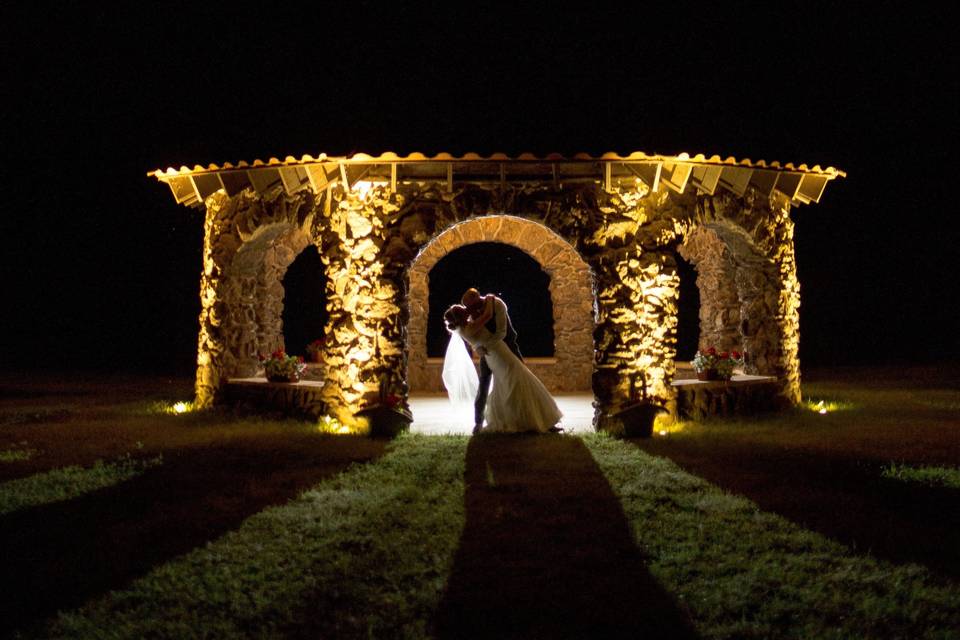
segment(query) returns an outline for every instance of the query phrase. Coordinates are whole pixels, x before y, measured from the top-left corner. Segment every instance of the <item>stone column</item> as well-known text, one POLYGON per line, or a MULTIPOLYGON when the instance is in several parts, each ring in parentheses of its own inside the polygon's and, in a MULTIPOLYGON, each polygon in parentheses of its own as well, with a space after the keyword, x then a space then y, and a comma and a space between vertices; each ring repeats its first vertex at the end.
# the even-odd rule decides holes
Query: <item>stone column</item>
POLYGON ((700 330, 698 346, 701 351, 714 346, 718 351, 745 350, 747 346, 741 344, 740 328, 741 320, 740 309, 741 305, 736 282, 737 269, 728 246, 713 229, 699 228, 689 234, 685 241, 678 249, 680 254, 695 267, 697 274, 697 285, 700 296, 699 320, 700 330))
POLYGON ((594 391, 598 405, 597 429, 620 430, 620 425, 607 415, 613 408, 643 399, 670 409, 675 405, 675 393, 670 385, 674 372, 676 321, 676 299, 679 280, 672 259, 665 254, 633 248, 606 254, 593 265, 598 281, 598 325, 595 333, 597 368, 594 374, 594 391))
POLYGON ((377 187, 367 191, 346 191, 340 184, 333 189, 334 200, 330 215, 330 230, 324 237, 323 259, 328 277, 328 294, 329 330, 326 356, 327 382, 324 388, 324 400, 337 419, 361 432, 366 427, 355 415, 367 400, 375 399, 383 385, 386 391, 406 397, 404 341, 406 314, 402 290, 402 270, 407 265, 385 264, 382 252, 385 242, 385 221, 397 210, 385 188, 377 187))
POLYGON ((779 286, 776 316, 780 333, 775 369, 777 377, 783 381, 782 396, 792 404, 798 404, 801 400, 799 350, 799 326, 800 284, 797 277, 795 252, 793 236, 795 227, 789 215, 790 209, 789 202, 784 201, 777 207, 771 207, 772 227, 772 241, 767 252, 775 267, 779 286))
POLYGON ((215 193, 207 200, 204 227, 203 266, 200 282, 201 309, 199 319, 197 370, 195 386, 195 404, 199 407, 209 407, 220 398, 228 352, 223 326, 229 316, 227 271, 238 249, 242 243, 234 223, 237 212, 237 199, 231 199, 222 193, 215 193))

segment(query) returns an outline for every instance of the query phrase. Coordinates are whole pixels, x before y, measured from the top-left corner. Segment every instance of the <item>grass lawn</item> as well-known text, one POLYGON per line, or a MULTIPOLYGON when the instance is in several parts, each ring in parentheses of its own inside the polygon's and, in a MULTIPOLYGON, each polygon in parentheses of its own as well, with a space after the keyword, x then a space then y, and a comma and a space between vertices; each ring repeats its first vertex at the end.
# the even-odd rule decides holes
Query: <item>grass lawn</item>
POLYGON ((189 382, 157 380, 26 381, 0 378, 0 614, 1 636, 82 638, 653 637, 960 638, 960 557, 955 540, 960 518, 960 490, 954 484, 960 464, 960 384, 942 371, 897 376, 851 370, 809 375, 803 391, 813 407, 828 407, 826 415, 808 409, 745 421, 687 423, 651 440, 617 440, 602 436, 403 436, 393 441, 320 434, 311 423, 217 412, 167 413, 174 401, 189 399, 189 382))

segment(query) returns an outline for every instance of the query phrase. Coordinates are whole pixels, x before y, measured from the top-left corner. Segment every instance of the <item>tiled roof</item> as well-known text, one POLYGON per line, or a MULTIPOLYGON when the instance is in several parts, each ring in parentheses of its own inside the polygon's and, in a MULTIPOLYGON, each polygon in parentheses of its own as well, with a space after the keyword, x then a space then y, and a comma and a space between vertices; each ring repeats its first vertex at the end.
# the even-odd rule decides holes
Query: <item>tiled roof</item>
POLYGON ((542 156, 526 153, 513 157, 499 152, 485 157, 471 152, 458 157, 445 152, 429 157, 419 152, 402 156, 387 152, 377 156, 360 153, 349 156, 305 155, 298 159, 288 155, 283 161, 275 158, 230 164, 158 169, 147 174, 169 185, 177 203, 200 207, 208 196, 222 189, 230 196, 249 188, 262 194, 280 187, 290 194, 307 188, 317 192, 339 182, 351 189, 359 181, 387 181, 392 188, 404 181, 443 181, 451 191, 455 182, 544 182, 599 181, 608 190, 619 184, 641 182, 653 191, 665 187, 682 194, 688 187, 711 196, 720 188, 742 196, 749 187, 768 197, 776 190, 795 204, 819 202, 828 181, 847 175, 840 169, 728 157, 681 154, 674 156, 633 152, 626 156, 611 152, 596 157, 582 152, 569 157, 558 154, 542 156))
POLYGON ((170 167, 165 170, 158 169, 147 174, 158 178, 207 172, 263 167, 288 166, 332 162, 362 163, 421 162, 592 162, 640 162, 644 161, 687 162, 699 164, 732 166, 794 171, 846 177, 846 173, 831 166, 822 169, 819 164, 811 167, 805 164, 782 163, 778 161, 752 160, 748 158, 737 159, 731 156, 722 159, 719 155, 707 156, 701 153, 693 156, 685 152, 675 156, 667 156, 636 151, 624 156, 614 152, 608 152, 596 157, 586 153, 578 153, 570 157, 555 153, 539 156, 532 153, 522 153, 515 157, 502 153, 495 153, 485 157, 471 152, 459 157, 443 152, 431 157, 417 151, 402 157, 393 152, 385 152, 375 157, 361 152, 350 156, 332 156, 322 153, 315 157, 305 153, 300 159, 287 155, 282 161, 273 156, 266 161, 256 159, 251 163, 240 160, 236 165, 226 162, 221 165, 211 164, 207 166, 195 165, 191 168, 183 165, 178 169, 170 167))

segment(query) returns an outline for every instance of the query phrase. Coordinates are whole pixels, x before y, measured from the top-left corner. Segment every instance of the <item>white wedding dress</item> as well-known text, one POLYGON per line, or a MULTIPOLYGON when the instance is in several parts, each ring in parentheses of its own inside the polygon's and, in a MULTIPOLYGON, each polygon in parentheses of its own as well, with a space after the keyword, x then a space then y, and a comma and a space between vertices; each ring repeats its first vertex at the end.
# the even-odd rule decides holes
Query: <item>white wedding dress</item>
POLYGON ((481 326, 463 332, 457 331, 451 337, 452 341, 459 335, 474 347, 484 346, 487 350, 486 360, 492 372, 492 387, 488 395, 485 412, 487 431, 500 432, 518 432, 531 431, 546 432, 560 421, 562 415, 550 393, 542 383, 507 346, 502 340, 490 341, 491 335, 487 329, 481 326))

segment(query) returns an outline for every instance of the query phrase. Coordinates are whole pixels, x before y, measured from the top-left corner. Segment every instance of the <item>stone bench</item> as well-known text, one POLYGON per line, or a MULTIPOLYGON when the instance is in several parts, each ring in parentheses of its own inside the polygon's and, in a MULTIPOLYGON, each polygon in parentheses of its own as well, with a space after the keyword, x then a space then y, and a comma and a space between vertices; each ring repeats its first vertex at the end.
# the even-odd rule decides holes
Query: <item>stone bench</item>
POLYGON ((711 417, 752 415, 784 408, 784 402, 776 378, 768 376, 744 375, 735 375, 728 381, 700 381, 696 379, 675 379, 672 384, 677 391, 677 414, 681 418, 698 420, 711 417))

